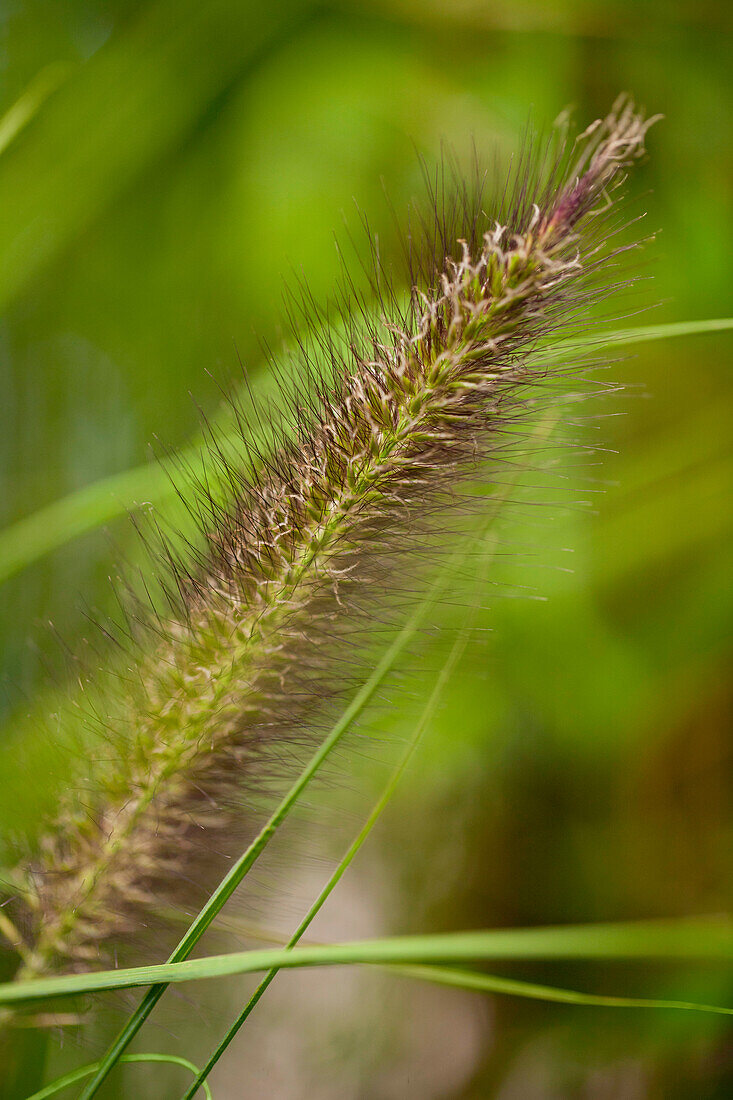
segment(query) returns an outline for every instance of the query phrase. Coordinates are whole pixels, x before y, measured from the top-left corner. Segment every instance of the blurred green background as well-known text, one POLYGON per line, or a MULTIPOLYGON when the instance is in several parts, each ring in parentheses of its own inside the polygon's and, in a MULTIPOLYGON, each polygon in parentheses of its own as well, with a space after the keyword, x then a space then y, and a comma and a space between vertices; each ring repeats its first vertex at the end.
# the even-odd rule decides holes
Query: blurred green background
MULTIPOLYGON (((17 0, 0 4, 0 153, 0 520, 6 527, 73 491, 149 460, 152 439, 177 449, 220 404, 219 389, 238 373, 238 355, 255 376, 263 361, 260 339, 277 348, 282 336, 283 276, 303 271, 317 299, 325 300, 340 270, 332 231, 366 210, 386 256, 397 249, 382 186, 399 212, 421 183, 415 149, 434 157, 445 138, 458 150, 516 151, 528 118, 544 129, 569 105, 582 125, 606 111, 622 89, 666 119, 649 134, 650 159, 632 176, 633 211, 649 210, 643 231, 659 231, 638 271, 651 279, 618 303, 617 312, 653 307, 627 324, 724 317, 731 311, 733 205, 731 7, 727 2, 404 0, 323 4, 232 0, 17 0)), ((481 621, 493 633, 469 649, 414 771, 380 834, 370 866, 384 900, 367 931, 418 931, 716 913, 730 909, 732 831, 730 637, 732 340, 725 334, 643 344, 611 372, 631 385, 602 410, 603 465, 576 477, 594 476, 593 512, 557 509, 549 520, 508 516, 508 539, 529 548, 537 569, 510 560, 497 574, 503 585, 527 584, 547 600, 495 599, 481 621)), ((479 1098, 507 1100, 716 1100, 733 1095, 731 1030, 714 1019, 564 1007, 423 991, 380 998, 326 993, 318 1025, 297 1015, 306 986, 288 976, 252 1038, 234 1047, 215 1096, 479 1098)), ((95 529, 7 578, 0 600, 3 739, 10 744, 19 716, 65 672, 54 627, 73 651, 88 629, 82 605, 111 610, 109 537, 95 529)), ((532 967, 526 977, 604 992, 655 993, 732 1004, 731 982, 718 972, 532 967)), ((169 1095, 137 1069, 108 1087, 108 1095, 169 1095)), ((342 935, 362 929, 347 916, 374 894, 368 876, 346 895, 342 935)), ((14 798, 0 756, 0 813, 14 798)), ((127 520, 110 528, 122 550, 133 544, 127 520)))

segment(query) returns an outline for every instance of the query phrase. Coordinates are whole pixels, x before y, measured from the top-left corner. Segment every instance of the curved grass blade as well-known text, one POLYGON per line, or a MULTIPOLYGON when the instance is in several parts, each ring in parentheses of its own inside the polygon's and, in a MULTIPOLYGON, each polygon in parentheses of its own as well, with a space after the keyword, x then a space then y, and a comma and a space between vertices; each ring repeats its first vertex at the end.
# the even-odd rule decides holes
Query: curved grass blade
MULTIPOLYGON (((147 463, 92 483, 13 523, 0 532, 0 584, 59 547, 139 507, 142 502, 162 503, 176 494, 166 467, 156 463, 147 463)), ((633 328, 580 339, 567 345, 561 344, 552 349, 552 355, 559 357, 583 347, 620 346, 671 338, 716 333, 733 329, 733 319, 712 319, 633 328)), ((201 462, 199 444, 181 451, 180 462, 196 470, 201 462)), ((252 378, 252 388, 258 394, 269 382, 260 372, 252 378)), ((226 431, 217 432, 218 441, 226 441, 226 431)))
POLYGON ((680 337, 710 334, 733 330, 733 318, 720 318, 668 323, 655 325, 631 327, 627 329, 608 333, 601 332, 593 336, 583 337, 565 344, 558 344, 556 349, 551 349, 550 354, 561 353, 570 348, 587 347, 603 347, 607 345, 622 346, 680 337))
POLYGON ((71 65, 59 62, 44 67, 33 79, 22 94, 0 119, 0 155, 4 152, 38 112, 46 100, 61 84, 71 70, 71 65))
POLYGON ((128 510, 138 508, 137 499, 142 486, 145 491, 143 497, 163 498, 171 489, 163 467, 151 463, 97 481, 44 507, 7 527, 0 536, 0 584, 61 546, 117 518, 128 510))
MULTIPOLYGON (((70 1072, 31 1095, 27 1100, 43 1100, 56 1095, 64 1089, 86 1078, 97 1070, 99 1063, 92 1063, 70 1072)), ((193 1063, 182 1057, 168 1054, 148 1053, 124 1055, 119 1061, 127 1064, 138 1063, 166 1063, 181 1066, 193 1074, 198 1074, 198 1069, 193 1063)), ((203 1087, 206 1100, 214 1100, 209 1086, 204 1082, 203 1087)))
MULTIPOLYGON (((645 999, 591 994, 480 973, 437 966, 404 966, 395 965, 384 968, 394 974, 459 989, 483 993, 496 993, 571 1005, 599 1007, 688 1010, 718 1014, 730 1014, 733 1010, 699 1003, 662 999, 645 999)), ((194 1097, 199 1088, 203 1089, 206 1100, 213 1100, 211 1089, 205 1079, 218 1058, 212 1059, 201 1072, 192 1062, 178 1055, 154 1054, 122 1055, 119 1061, 125 1064, 147 1062, 169 1063, 182 1066, 195 1075, 195 1080, 185 1094, 183 1100, 194 1097)), ((47 1100, 69 1086, 85 1079, 100 1068, 98 1062, 74 1070, 32 1094, 27 1100, 47 1100)))
POLYGON ((716 1014, 733 1015, 733 1008, 729 1008, 679 1000, 640 998, 593 994, 472 971, 436 966, 389 966, 389 972, 450 987, 485 993, 496 993, 565 1004, 596 1007, 690 1010, 716 1014))
MULTIPOLYGON (((48 505, 7 527, 0 535, 0 584, 51 552, 81 536, 154 502, 161 503, 175 498, 180 489, 179 471, 185 470, 184 478, 192 481, 205 480, 215 488, 216 478, 200 442, 196 441, 173 460, 152 461, 96 481, 48 505)), ((219 447, 225 457, 229 457, 229 450, 223 449, 228 437, 223 432, 219 447)))
MULTIPOLYGON (((63 997, 152 985, 155 990, 170 984, 265 971, 272 968, 291 969, 345 965, 474 962, 492 960, 625 960, 733 963, 733 924, 727 920, 694 919, 479 931, 396 937, 323 945, 309 945, 290 950, 286 948, 260 949, 138 967, 0 984, 0 1005, 17 1005, 63 997)), ((723 1013, 733 1013, 733 1009, 724 1008, 723 1013)))

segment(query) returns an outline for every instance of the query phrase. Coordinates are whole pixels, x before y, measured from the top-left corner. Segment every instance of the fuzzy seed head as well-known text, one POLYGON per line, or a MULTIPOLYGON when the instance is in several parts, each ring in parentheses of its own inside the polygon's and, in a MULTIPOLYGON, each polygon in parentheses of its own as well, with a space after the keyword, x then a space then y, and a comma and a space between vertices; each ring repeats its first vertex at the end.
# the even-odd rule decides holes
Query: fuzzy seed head
POLYGON ((23 978, 65 967, 89 967, 105 956, 120 937, 136 932, 168 902, 170 882, 196 877, 203 862, 221 867, 234 817, 242 814, 242 797, 261 781, 264 761, 289 742, 336 687, 327 657, 370 605, 371 579, 402 539, 425 539, 425 515, 456 505, 455 486, 504 445, 502 433, 540 370, 535 349, 592 299, 588 281, 605 259, 596 227, 628 165, 641 155, 648 125, 627 101, 620 101, 606 120, 590 127, 576 145, 576 159, 562 177, 558 166, 543 180, 519 179, 511 208, 498 220, 483 212, 481 195, 459 190, 449 217, 436 210, 429 251, 413 257, 411 295, 406 308, 377 268, 373 285, 384 315, 344 341, 327 341, 333 371, 290 397, 295 431, 274 453, 226 470, 233 490, 225 507, 207 500, 206 550, 195 566, 170 563, 170 583, 176 612, 164 620, 150 613, 147 631, 126 657, 125 686, 106 723, 119 750, 112 764, 100 769, 94 796, 70 800, 33 857, 22 865, 23 978))

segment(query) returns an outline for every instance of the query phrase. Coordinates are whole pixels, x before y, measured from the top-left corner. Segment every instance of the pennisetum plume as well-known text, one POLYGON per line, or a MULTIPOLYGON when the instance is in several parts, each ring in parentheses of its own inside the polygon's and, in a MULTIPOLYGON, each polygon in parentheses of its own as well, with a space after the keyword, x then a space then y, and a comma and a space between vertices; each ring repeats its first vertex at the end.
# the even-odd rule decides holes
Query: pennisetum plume
MULTIPOLYGON (((486 459, 498 455, 532 385, 549 377, 538 346, 578 316, 597 294, 595 275, 619 247, 609 242, 607 214, 628 165, 642 153, 647 122, 624 99, 545 170, 520 168, 498 211, 482 210, 481 188, 459 183, 451 199, 435 203, 423 225, 425 248, 413 242, 409 251, 412 292, 405 305, 377 262, 373 282, 380 310, 347 331, 346 339, 325 338, 330 368, 317 374, 305 350, 303 366, 312 379, 289 398, 294 430, 270 453, 228 463, 229 503, 207 501, 202 523, 206 546, 184 561, 170 554, 170 613, 132 611, 133 641, 119 665, 120 689, 101 719, 111 751, 93 765, 94 785, 69 801, 14 877, 20 886, 12 919, 19 932, 20 980, 68 967, 87 967, 110 954, 120 938, 149 926, 176 884, 197 876, 203 837, 210 865, 224 852, 241 797, 259 781, 269 752, 291 743, 321 698, 337 691, 342 669, 333 667, 338 637, 364 623, 385 555, 402 554, 460 500, 455 488, 486 459)), ((91 713, 102 705, 87 685, 91 713)))

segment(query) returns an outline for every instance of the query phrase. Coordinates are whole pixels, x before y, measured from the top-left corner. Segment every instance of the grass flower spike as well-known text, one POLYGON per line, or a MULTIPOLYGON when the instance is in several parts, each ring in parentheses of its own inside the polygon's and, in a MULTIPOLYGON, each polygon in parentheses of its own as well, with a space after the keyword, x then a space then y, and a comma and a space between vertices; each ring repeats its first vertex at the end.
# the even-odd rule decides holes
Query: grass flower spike
MULTIPOLYGON (((547 372, 537 343, 561 329, 594 298, 593 278, 614 248, 606 244, 606 213, 627 167, 642 151, 647 122, 622 100, 546 172, 519 171, 497 216, 483 211, 480 191, 465 185, 424 224, 426 245, 410 248, 412 293, 406 306, 377 263, 373 280, 381 315, 323 340, 330 368, 321 370, 304 347, 303 366, 317 380, 290 397, 293 427, 269 455, 248 453, 239 465, 228 461, 229 501, 223 506, 204 499, 201 509, 205 549, 192 549, 189 561, 169 553, 170 613, 132 611, 134 640, 120 663, 120 690, 100 721, 111 747, 107 760, 93 762, 93 782, 66 805, 36 852, 22 863, 13 917, 22 939, 19 979, 91 965, 108 956, 119 939, 149 926, 176 886, 200 879, 203 862, 222 871, 232 829, 247 797, 282 747, 301 735, 303 724, 342 683, 338 643, 374 608, 371 582, 393 553, 405 553, 406 539, 424 540, 426 528, 460 499, 455 487, 506 445, 507 426, 522 413, 526 392, 547 372)), ((101 707, 92 687, 84 687, 92 712, 101 707)))

